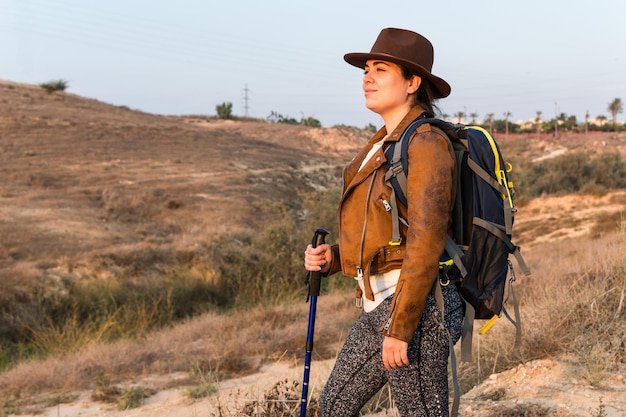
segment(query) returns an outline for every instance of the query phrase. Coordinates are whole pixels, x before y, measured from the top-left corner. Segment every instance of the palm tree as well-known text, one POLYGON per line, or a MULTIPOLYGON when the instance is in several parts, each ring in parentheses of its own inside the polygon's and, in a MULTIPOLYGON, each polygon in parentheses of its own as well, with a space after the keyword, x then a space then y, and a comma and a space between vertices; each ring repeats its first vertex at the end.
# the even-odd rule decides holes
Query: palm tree
POLYGON ((577 120, 575 115, 570 115, 564 122, 564 123, 567 129, 572 130, 578 125, 577 120))
POLYGON ((535 120, 537 128, 538 139, 540 139, 541 127, 541 123, 542 121, 541 117, 542 111, 536 111, 537 116, 536 116, 535 120))
POLYGON ((616 98, 610 103, 609 104, 608 109, 611 114, 613 123, 613 127, 616 128, 617 118, 617 114, 623 112, 623 106, 622 102, 620 98, 616 98))
POLYGON ((567 117, 566 113, 561 112, 558 116, 555 117, 554 124, 554 136, 557 137, 558 133, 558 125, 560 124, 565 125, 566 119, 567 121, 567 117))
POLYGON ((588 109, 585 115, 585 133, 587 136, 588 132, 588 126, 590 115, 588 109))
POLYGON ((602 128, 603 124, 606 120, 607 119, 606 116, 602 115, 599 115, 595 118, 599 121, 600 125, 600 128, 602 128))
POLYGON ((459 112, 454 114, 453 116, 457 118, 457 123, 463 123, 463 118, 465 117, 465 113, 461 111, 459 112))
POLYGON ((504 113, 505 119, 505 137, 508 137, 509 129, 508 120, 509 122, 509 117, 512 115, 511 112, 506 112, 504 113))
POLYGON ((471 122, 472 124, 476 124, 476 118, 478 117, 478 113, 474 112, 470 114, 471 120, 472 120, 471 122))

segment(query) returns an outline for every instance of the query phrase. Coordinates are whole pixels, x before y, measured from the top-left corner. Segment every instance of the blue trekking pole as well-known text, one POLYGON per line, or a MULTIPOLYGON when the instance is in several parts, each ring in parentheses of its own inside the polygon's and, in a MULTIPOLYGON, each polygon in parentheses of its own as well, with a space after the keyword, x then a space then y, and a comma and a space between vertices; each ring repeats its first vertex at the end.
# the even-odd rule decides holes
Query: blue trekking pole
MULTIPOLYGON (((308 390, 311 356, 313 349, 313 340, 315 321, 317 298, 320 294, 321 278, 321 272, 317 271, 308 271, 308 292, 307 301, 310 301, 310 305, 308 327, 306 345, 306 350, 303 382, 300 417, 306 417, 308 394, 308 390)), ((325 236, 330 233, 322 228, 318 228, 315 232, 311 243, 314 248, 321 244, 325 244, 325 236)))

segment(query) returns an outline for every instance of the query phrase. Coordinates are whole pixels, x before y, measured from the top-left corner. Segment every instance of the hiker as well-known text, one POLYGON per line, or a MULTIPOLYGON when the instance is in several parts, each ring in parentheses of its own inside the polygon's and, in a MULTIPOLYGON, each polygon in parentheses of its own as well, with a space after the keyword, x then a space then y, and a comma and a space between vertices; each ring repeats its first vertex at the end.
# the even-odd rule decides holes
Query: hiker
POLYGON ((440 257, 444 251, 445 235, 451 233, 451 214, 454 202, 456 166, 452 145, 443 132, 429 124, 422 125, 412 135, 408 151, 409 170, 406 206, 398 207, 399 216, 407 222, 401 226, 400 241, 390 245, 393 223, 389 208, 392 190, 385 181, 387 166, 385 151, 390 143, 398 140, 407 126, 416 119, 434 116, 434 100, 448 96, 451 88, 447 82, 431 73, 434 52, 431 43, 418 33, 403 29, 389 28, 382 30, 369 53, 349 53, 344 56, 346 63, 364 69, 362 84, 366 107, 382 117, 384 125, 345 168, 343 194, 339 207, 339 245, 320 244, 317 248, 307 246, 304 259, 305 268, 310 271, 321 271, 324 277, 339 272, 357 280, 357 302, 363 309, 350 332, 320 397, 321 414, 328 417, 354 416, 388 382, 394 402, 402 416, 449 416, 447 367, 450 342, 455 343, 460 337, 464 306, 455 286, 437 279, 440 257), (433 290, 439 284, 442 290, 445 315, 443 323, 433 290))

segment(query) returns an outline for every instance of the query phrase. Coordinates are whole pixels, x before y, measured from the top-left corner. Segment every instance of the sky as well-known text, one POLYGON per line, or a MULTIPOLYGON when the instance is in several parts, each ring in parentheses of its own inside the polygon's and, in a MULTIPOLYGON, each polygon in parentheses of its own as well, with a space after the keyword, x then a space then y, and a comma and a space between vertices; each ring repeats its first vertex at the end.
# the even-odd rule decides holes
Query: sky
POLYGON ((368 52, 383 27, 407 28, 426 36, 435 46, 433 73, 445 79, 452 87, 451 96, 436 102, 442 113, 452 116, 459 112, 478 115, 479 122, 491 113, 498 120, 511 113, 509 120, 531 120, 539 115, 547 120, 564 113, 584 123, 586 113, 592 119, 599 115, 611 117, 608 106, 615 98, 626 99, 626 0, 527 0, 523 1, 481 0, 400 1, 396 0, 265 0, 106 0, 0 0, 0 80, 36 84, 61 79, 68 81, 67 92, 150 113, 172 115, 216 115, 216 105, 232 102, 234 115, 267 118, 272 112, 294 119, 314 117, 325 127, 341 124, 360 127, 383 124, 379 116, 365 108, 361 84, 363 71, 344 62, 343 55, 349 52, 368 52))

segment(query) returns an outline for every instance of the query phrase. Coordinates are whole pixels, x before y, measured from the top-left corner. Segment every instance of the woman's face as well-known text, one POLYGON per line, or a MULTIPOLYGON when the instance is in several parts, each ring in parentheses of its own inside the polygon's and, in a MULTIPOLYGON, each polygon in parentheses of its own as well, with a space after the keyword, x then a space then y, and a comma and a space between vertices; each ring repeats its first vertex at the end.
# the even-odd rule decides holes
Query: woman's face
POLYGON ((405 79, 400 66, 392 62, 379 60, 368 60, 364 68, 363 87, 367 108, 379 114, 384 118, 386 114, 390 114, 396 111, 402 111, 406 114, 412 103, 409 95, 415 92, 419 86, 421 78, 417 76, 413 76, 410 80, 405 79))

